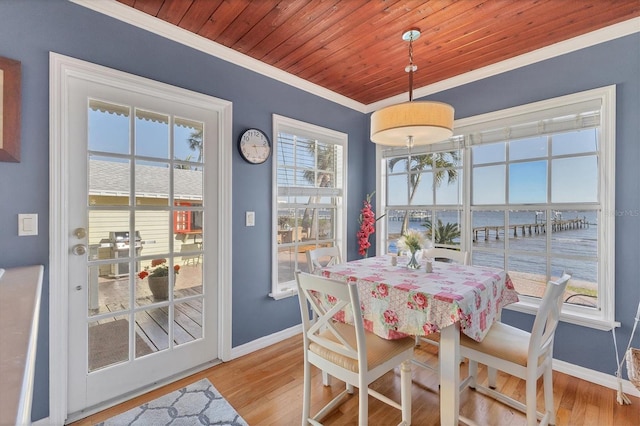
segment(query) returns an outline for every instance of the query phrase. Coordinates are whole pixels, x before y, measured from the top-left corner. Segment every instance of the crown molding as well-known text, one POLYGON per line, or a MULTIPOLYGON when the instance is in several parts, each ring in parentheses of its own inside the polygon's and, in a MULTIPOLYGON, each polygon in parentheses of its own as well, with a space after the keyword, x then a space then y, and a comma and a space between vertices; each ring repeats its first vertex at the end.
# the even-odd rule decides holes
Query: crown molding
MULTIPOLYGON (((212 41, 113 0, 70 0, 71 2, 190 47, 312 94, 363 113, 369 113, 386 106, 408 100, 408 92, 366 105, 257 60, 212 41)), ((640 32, 640 18, 635 18, 561 42, 457 76, 426 86, 414 89, 414 98, 420 98, 522 67, 631 34, 640 32)))

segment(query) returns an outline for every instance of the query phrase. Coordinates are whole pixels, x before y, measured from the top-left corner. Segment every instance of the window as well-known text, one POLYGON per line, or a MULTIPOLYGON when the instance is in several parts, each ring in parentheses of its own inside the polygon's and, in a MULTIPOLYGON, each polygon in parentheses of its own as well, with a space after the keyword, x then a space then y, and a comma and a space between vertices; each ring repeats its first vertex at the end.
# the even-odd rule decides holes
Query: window
POLYGON ((273 184, 274 190, 273 209, 273 280, 271 296, 277 299, 297 294, 295 287, 295 270, 307 271, 306 251, 319 247, 336 246, 345 254, 346 228, 346 208, 344 204, 346 197, 347 138, 346 134, 280 116, 274 114, 273 121, 274 135, 273 184))
POLYGON ((432 152, 428 147, 416 147, 411 150, 398 148, 386 150, 384 154, 384 162, 386 187, 381 198, 386 199, 385 217, 383 225, 385 231, 379 231, 387 237, 384 245, 388 252, 397 252, 397 239, 409 229, 416 229, 425 233, 435 246, 455 248, 461 245, 463 204, 462 195, 463 171, 462 164, 463 152, 460 138, 448 150, 432 152))
POLYGON ((615 87, 611 86, 457 121, 454 138, 442 143, 413 149, 379 148, 383 208, 387 216, 380 246, 391 252, 399 235, 407 228, 423 229, 436 245, 454 248, 458 245, 471 252, 472 264, 504 268, 508 271, 521 297, 514 309, 532 312, 536 310, 546 282, 559 277, 565 269, 573 278, 565 295, 563 320, 607 330, 614 324, 613 306, 614 286, 614 235, 615 119, 614 115, 615 87))

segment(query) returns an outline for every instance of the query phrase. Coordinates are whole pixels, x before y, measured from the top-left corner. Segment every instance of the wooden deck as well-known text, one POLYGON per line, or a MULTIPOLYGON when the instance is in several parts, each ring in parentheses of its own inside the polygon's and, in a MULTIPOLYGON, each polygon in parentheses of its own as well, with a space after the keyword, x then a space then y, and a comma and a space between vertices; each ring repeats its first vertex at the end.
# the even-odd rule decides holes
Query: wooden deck
MULTIPOLYGON (((142 311, 136 314, 136 332, 149 346, 155 352, 168 348, 169 318, 168 306, 163 306, 142 311)), ((192 341, 202 336, 202 301, 198 298, 191 298, 183 302, 179 301, 175 304, 173 338, 174 344, 178 345, 192 341)), ((176 290, 176 299, 192 296, 199 296, 200 292, 192 288, 176 290)), ((126 307, 121 303, 113 303, 105 305, 106 311, 116 314, 121 313, 126 307)), ((141 304, 148 304, 155 303, 152 297, 146 296, 141 304)), ((115 317, 104 321, 97 321, 98 324, 115 320, 115 317)))
MULTIPOLYGON (((164 301, 155 300, 147 286, 138 281, 136 291, 138 296, 135 301, 138 311, 135 315, 135 322, 136 344, 144 347, 135 349, 136 358, 152 353, 168 349, 170 345, 169 337, 170 333, 174 346, 184 344, 201 338, 203 334, 202 293, 202 288, 200 284, 201 270, 201 264, 182 266, 180 277, 174 290, 174 307, 172 332, 170 329, 170 306, 164 301)), ((128 305, 129 289, 128 280, 101 279, 98 309, 90 310, 91 316, 107 314, 114 314, 97 321, 90 322, 90 327, 94 327, 104 324, 117 321, 128 320, 128 305)), ((98 339, 107 338, 109 331, 107 327, 93 329, 93 336, 98 339)), ((112 350, 107 346, 101 349, 103 353, 95 355, 90 349, 90 356, 100 357, 111 356, 104 353, 112 350)), ((125 361, 112 353, 116 358, 113 362, 125 361)), ((94 363, 90 359, 89 366, 94 363)), ((99 364, 104 367, 109 364, 99 364)))

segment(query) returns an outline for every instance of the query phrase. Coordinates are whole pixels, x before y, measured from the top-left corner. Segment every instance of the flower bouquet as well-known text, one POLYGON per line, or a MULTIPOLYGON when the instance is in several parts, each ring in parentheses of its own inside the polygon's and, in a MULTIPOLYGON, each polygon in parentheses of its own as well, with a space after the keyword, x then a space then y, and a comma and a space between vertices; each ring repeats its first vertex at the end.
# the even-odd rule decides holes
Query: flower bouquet
POLYGON ((371 199, 375 191, 366 195, 366 198, 363 202, 363 206, 359 218, 360 228, 356 235, 358 242, 359 254, 367 258, 368 249, 370 248, 371 244, 369 240, 370 236, 375 232, 375 222, 385 216, 383 215, 376 219, 371 204, 371 199))
POLYGON ((411 254, 411 258, 407 266, 408 268, 413 269, 418 269, 420 265, 415 257, 418 250, 421 250, 425 243, 425 238, 423 234, 419 231, 414 229, 409 229, 399 240, 397 245, 399 250, 408 250, 411 254))

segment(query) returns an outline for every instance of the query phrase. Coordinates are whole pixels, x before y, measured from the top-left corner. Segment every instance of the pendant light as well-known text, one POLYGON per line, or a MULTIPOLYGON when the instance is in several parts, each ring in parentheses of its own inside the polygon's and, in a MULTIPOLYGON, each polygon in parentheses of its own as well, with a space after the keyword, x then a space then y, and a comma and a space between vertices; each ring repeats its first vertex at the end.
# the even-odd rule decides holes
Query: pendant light
POLYGON ((418 68, 413 62, 413 41, 419 38, 421 32, 415 28, 404 33, 402 39, 409 42, 409 64, 404 70, 409 73, 409 101, 385 107, 373 113, 371 119, 370 139, 377 144, 393 146, 414 146, 431 144, 445 140, 453 135, 454 108, 446 103, 430 101, 413 101, 413 74, 418 68))

